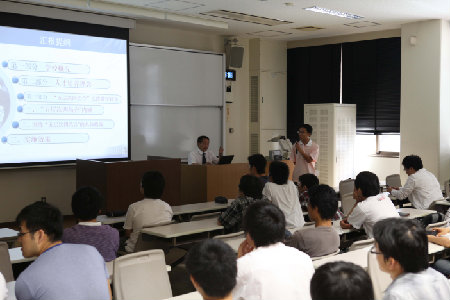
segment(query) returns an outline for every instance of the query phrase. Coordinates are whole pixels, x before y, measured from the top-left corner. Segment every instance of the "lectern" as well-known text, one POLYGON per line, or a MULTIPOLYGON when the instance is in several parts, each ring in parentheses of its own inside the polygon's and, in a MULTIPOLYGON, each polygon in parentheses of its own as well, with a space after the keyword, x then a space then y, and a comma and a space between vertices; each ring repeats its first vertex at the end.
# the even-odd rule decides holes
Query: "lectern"
POLYGON ((158 160, 136 161, 105 162, 90 160, 77 160, 76 165, 76 187, 89 186, 94 186, 103 194, 105 201, 103 209, 107 211, 126 211, 131 203, 141 200, 144 196, 140 192, 140 184, 143 174, 148 171, 155 170, 161 172, 165 179, 166 184, 162 198, 163 200, 171 205, 178 205, 182 204, 180 201, 181 159, 160 159, 158 160))

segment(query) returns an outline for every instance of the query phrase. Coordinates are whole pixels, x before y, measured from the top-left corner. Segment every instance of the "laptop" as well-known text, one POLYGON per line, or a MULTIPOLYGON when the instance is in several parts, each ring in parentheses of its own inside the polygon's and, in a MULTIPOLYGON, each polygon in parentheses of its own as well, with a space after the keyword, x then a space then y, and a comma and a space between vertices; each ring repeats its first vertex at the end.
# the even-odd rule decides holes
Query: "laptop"
POLYGON ((218 164, 221 165, 226 164, 230 164, 232 161, 234 157, 234 155, 228 155, 220 157, 218 164))

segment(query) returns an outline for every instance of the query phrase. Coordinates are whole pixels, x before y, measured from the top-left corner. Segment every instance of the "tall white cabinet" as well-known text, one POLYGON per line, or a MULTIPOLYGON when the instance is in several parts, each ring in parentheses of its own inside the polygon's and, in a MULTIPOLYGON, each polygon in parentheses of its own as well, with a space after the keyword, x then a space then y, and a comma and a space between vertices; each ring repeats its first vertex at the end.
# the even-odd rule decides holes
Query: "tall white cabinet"
POLYGON ((356 104, 340 104, 330 103, 328 104, 304 104, 304 122, 310 124, 313 128, 312 140, 316 142, 319 146, 319 157, 315 167, 321 184, 327 184, 333 187, 339 186, 339 181, 354 177, 354 155, 356 131, 356 104))

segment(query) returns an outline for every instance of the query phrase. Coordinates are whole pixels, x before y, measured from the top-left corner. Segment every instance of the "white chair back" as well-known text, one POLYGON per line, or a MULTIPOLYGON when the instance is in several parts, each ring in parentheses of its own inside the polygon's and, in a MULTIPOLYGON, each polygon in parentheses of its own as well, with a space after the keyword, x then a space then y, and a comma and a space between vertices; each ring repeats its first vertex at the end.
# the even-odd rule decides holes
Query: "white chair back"
POLYGON ((367 246, 372 244, 374 243, 374 239, 372 238, 369 239, 356 241, 349 247, 349 251, 352 251, 367 247, 367 246))
POLYGON ((159 249, 144 251, 130 254, 116 258, 114 262, 113 282, 115 299, 120 300, 145 299, 149 298, 158 300, 172 297, 172 292, 167 270, 163 251, 159 249))
POLYGON ((341 196, 341 200, 342 200, 342 196, 346 194, 353 193, 354 187, 354 179, 349 178, 349 179, 344 180, 340 181, 339 186, 339 192, 341 196))
POLYGON ((400 175, 398 174, 391 174, 386 177, 386 186, 393 187, 400 187, 402 186, 401 181, 400 175))
POLYGON ((340 249, 337 249, 336 251, 330 254, 324 255, 325 256, 311 257, 312 262, 313 261, 323 259, 334 256, 340 253, 340 249))
POLYGON ((386 289, 391 284, 392 280, 389 274, 380 270, 376 257, 376 254, 373 254, 369 251, 367 256, 368 260, 368 269, 367 271, 372 281, 374 291, 374 295, 376 300, 381 300, 386 289))
POLYGON ((430 224, 427 225, 426 230, 431 230, 433 228, 442 227, 446 227, 448 222, 449 221, 443 221, 439 222, 430 224))
POLYGON ((352 209, 356 202, 356 201, 353 197, 353 191, 352 193, 348 193, 343 195, 341 193, 341 200, 342 210, 345 216, 349 216, 348 215, 352 209))
POLYGON ((9 253, 8 250, 8 245, 7 243, 2 241, 1 243, 0 241, 0 271, 3 275, 5 279, 6 282, 14 281, 12 266, 9 253))

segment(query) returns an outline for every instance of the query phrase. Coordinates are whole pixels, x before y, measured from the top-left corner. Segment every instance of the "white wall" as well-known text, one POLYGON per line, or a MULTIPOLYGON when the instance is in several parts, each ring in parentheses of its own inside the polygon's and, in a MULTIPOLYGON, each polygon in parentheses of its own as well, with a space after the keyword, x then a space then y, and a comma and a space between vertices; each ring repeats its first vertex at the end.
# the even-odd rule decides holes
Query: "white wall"
POLYGON ((450 125, 448 118, 450 111, 449 87, 450 83, 450 66, 449 62, 450 52, 449 22, 441 20, 433 20, 402 25, 402 57, 401 100, 401 158, 410 154, 416 154, 422 157, 424 167, 436 175, 442 184, 450 175, 450 147, 449 143, 450 125), (410 45, 410 37, 416 37, 417 43, 414 45, 410 45))

